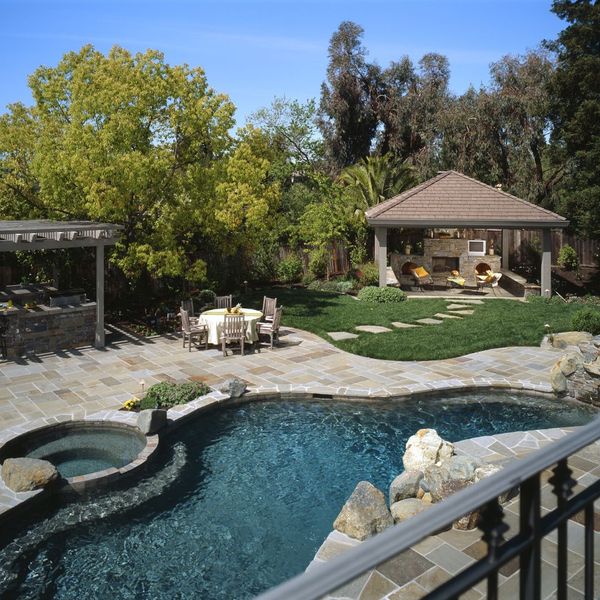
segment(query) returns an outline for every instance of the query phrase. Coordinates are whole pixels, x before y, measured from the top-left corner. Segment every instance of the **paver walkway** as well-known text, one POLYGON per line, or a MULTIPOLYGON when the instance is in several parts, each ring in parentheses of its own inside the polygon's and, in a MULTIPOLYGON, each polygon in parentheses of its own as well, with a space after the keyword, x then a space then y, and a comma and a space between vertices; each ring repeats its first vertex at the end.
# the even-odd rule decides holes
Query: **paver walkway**
POLYGON ((422 391, 490 385, 522 387, 550 392, 549 372, 558 355, 556 351, 532 347, 494 349, 452 359, 421 362, 407 362, 376 360, 346 353, 311 333, 287 329, 282 331, 281 345, 273 350, 264 347, 260 353, 223 357, 219 349, 187 351, 183 349, 179 337, 162 337, 143 342, 115 345, 102 351, 89 348, 49 355, 33 360, 0 363, 0 430, 15 427, 28 421, 40 419, 40 425, 56 417, 79 418, 103 409, 116 408, 141 390, 140 381, 144 380, 146 387, 161 380, 199 380, 214 385, 234 376, 241 377, 257 390, 265 392, 307 392, 323 394, 359 396, 403 395, 422 391))

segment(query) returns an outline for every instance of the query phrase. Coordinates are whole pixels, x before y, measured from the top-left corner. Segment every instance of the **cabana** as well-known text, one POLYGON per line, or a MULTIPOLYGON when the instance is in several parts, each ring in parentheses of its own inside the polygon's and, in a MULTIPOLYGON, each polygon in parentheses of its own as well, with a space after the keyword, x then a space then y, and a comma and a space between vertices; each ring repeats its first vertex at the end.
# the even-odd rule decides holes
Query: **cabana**
POLYGON ((551 295, 551 229, 568 227, 569 221, 561 216, 503 191, 498 187, 492 187, 455 171, 443 171, 433 178, 397 196, 382 202, 366 211, 367 222, 375 231, 375 259, 379 266, 379 286, 385 287, 387 279, 387 260, 388 230, 397 228, 414 229, 456 229, 458 234, 466 229, 502 229, 502 258, 491 256, 493 250, 486 251, 485 240, 450 239, 424 240, 426 248, 425 256, 419 257, 426 260, 430 269, 456 269, 468 275, 473 272, 477 262, 498 262, 503 271, 508 271, 508 232, 512 229, 541 229, 541 294, 547 296, 551 295))
POLYGON ((80 247, 94 247, 96 258, 96 294, 95 303, 84 302, 75 293, 69 294, 48 286, 44 290, 37 286, 30 290, 22 286, 7 286, 1 292, 2 300, 12 300, 13 307, 4 310, 4 316, 9 322, 8 337, 12 331, 17 332, 22 340, 26 332, 32 334, 23 344, 28 341, 30 350, 37 351, 41 349, 54 350, 68 342, 68 335, 63 331, 70 321, 73 325, 73 330, 82 328, 89 315, 95 314, 95 326, 88 343, 93 342, 98 349, 105 346, 104 321, 104 275, 105 269, 104 248, 117 242, 118 232, 123 228, 119 225, 84 221, 68 221, 36 220, 16 221, 0 221, 0 252, 28 251, 46 249, 66 249, 80 247), (33 298, 41 294, 46 299, 44 305, 39 306, 35 303, 27 302, 29 306, 35 305, 35 310, 27 309, 23 303, 26 299, 33 298), (55 331, 53 340, 42 339, 47 331, 47 337, 51 335, 50 330, 55 331), (19 319, 27 319, 20 328, 19 319), (48 319, 55 319, 49 326, 48 319), (10 324, 14 324, 11 330, 10 324))

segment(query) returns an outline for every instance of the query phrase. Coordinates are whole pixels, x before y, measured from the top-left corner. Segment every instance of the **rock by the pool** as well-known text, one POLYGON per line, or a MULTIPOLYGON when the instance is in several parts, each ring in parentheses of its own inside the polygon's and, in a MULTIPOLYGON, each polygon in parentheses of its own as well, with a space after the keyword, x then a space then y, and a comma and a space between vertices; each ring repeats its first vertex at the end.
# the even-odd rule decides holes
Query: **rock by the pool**
POLYGON ((348 499, 334 522, 334 529, 351 537, 361 541, 380 532, 393 525, 393 518, 387 506, 384 494, 369 482, 360 481, 348 499))
POLYGON ((390 510, 395 523, 402 522, 427 509, 431 507, 432 505, 416 498, 406 498, 392 504, 390 510))
POLYGON ((145 435, 153 435, 165 427, 167 423, 167 411, 163 409, 146 409, 148 410, 143 410, 138 414, 137 425, 141 432, 145 435))
POLYGON ((409 498, 413 498, 418 495, 420 488, 420 483, 423 478, 423 471, 408 470, 397 476, 391 483, 389 493, 389 499, 390 505, 402 500, 409 498))
POLYGON ((232 398, 239 398, 246 392, 247 388, 247 384, 242 380, 238 378, 233 378, 228 380, 221 386, 220 391, 228 395, 232 398))
POLYGON ((569 346, 577 346, 581 343, 591 342, 593 338, 592 334, 587 332, 573 331, 569 332, 565 332, 554 334, 553 333, 551 343, 554 348, 565 348, 569 346))
POLYGON ((411 470, 424 471, 428 466, 440 463, 449 458, 454 454, 454 445, 442 439, 434 429, 421 429, 414 435, 410 437, 406 444, 406 451, 403 457, 404 470, 411 470))
POLYGON ((56 467, 49 462, 44 460, 23 457, 21 458, 8 458, 3 462, 1 471, 2 477, 7 487, 16 492, 24 492, 44 488, 49 485, 58 480, 59 476, 56 467))

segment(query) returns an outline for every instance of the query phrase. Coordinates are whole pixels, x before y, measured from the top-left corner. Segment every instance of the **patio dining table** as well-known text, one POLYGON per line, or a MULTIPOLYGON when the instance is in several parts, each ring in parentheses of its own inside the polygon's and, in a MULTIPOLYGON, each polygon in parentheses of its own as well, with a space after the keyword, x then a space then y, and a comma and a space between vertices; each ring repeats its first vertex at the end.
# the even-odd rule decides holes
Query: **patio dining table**
MULTIPOLYGON (((208 342, 214 345, 218 345, 221 340, 221 336, 224 324, 225 313, 227 314, 226 309, 213 309, 201 313, 199 320, 200 323, 204 322, 208 328, 208 342)), ((246 340, 251 343, 258 341, 258 337, 256 325, 262 316, 262 311, 246 308, 241 308, 239 314, 243 316, 244 320, 247 325, 246 330, 246 340)))

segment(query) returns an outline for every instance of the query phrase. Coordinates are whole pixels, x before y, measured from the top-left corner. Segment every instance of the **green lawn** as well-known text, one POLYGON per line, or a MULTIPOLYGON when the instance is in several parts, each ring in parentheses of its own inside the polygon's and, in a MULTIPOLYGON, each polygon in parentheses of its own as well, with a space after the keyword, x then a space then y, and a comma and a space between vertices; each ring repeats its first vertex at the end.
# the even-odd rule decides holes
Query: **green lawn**
POLYGON ((343 350, 368 357, 393 360, 427 360, 448 358, 497 347, 539 345, 545 332, 545 324, 549 323, 553 332, 571 330, 570 318, 577 305, 550 303, 527 303, 508 300, 487 300, 481 305, 473 305, 474 313, 461 319, 449 319, 438 325, 426 325, 410 329, 396 329, 391 326, 392 321, 411 323, 420 318, 431 317, 437 312, 444 312, 448 302, 440 299, 413 299, 397 304, 374 304, 361 302, 349 296, 310 291, 303 289, 273 288, 249 294, 242 299, 243 305, 260 308, 263 295, 278 297, 278 305, 284 305, 283 324, 315 333, 343 350), (394 330, 383 334, 359 333, 353 329, 358 325, 382 325, 394 330), (359 334, 358 338, 335 342, 326 334, 333 331, 346 331, 359 334))

